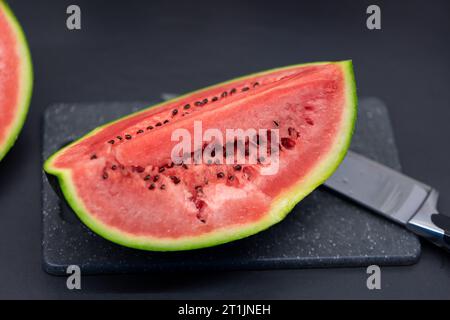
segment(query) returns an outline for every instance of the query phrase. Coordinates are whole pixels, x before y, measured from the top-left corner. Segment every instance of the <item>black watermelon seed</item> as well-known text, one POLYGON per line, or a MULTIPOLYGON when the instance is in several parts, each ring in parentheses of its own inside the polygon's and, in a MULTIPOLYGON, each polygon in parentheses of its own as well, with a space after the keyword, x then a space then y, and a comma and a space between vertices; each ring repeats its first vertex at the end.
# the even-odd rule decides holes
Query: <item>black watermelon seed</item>
POLYGON ((208 102, 208 99, 206 98, 204 99, 203 99, 202 103, 205 104, 209 103, 208 102))
POLYGON ((261 139, 259 135, 258 134, 254 137, 256 138, 254 139, 257 145, 259 145, 261 141, 261 139))
POLYGON ((160 122, 156 123, 156 126, 161 126, 162 124, 163 123, 160 122))
POLYGON ((125 137, 128 141, 129 140, 133 137, 131 135, 127 134, 126 133, 125 137))
POLYGON ((161 190, 164 190, 166 188, 165 184, 162 184, 160 187, 161 190))
POLYGON ((277 127, 279 127, 279 125, 278 121, 273 120, 274 125, 277 127))
POLYGON ((178 184, 181 180, 177 177, 176 176, 172 176, 170 177, 174 184, 178 184))
POLYGON ((182 164, 182 166, 184 169, 188 169, 188 166, 186 164, 182 164))
POLYGON ((164 124, 166 124, 170 121, 166 119, 163 123, 164 124))
POLYGON ((201 186, 196 186, 195 189, 197 193, 203 193, 203 190, 201 186))
POLYGON ((160 174, 161 173, 165 171, 165 168, 164 167, 160 167, 159 170, 160 174))
POLYGON ((230 175, 228 178, 228 180, 233 181, 234 180, 234 176, 230 175))
POLYGON ((152 126, 149 126, 148 125, 147 130, 151 130, 155 127, 152 126))
POLYGON ((218 96, 217 98, 216 96, 212 98, 213 103, 214 102, 218 100, 218 96))
POLYGON ((228 94, 226 91, 222 93, 221 96, 223 98, 227 96, 228 94))
POLYGON ((107 172, 105 172, 107 171, 103 172, 102 178, 106 180, 107 178, 108 180, 108 176, 109 176, 107 172))
POLYGON ((150 175, 146 175, 144 178, 145 182, 146 181, 150 180, 151 176, 150 175))
POLYGON ((115 137, 119 140, 120 140, 124 139, 120 136, 115 137))
POLYGON ((116 142, 113 140, 109 140, 108 143, 113 144, 116 142))
POLYGON ((232 88, 230 92, 230 94, 233 94, 237 92, 238 91, 234 88, 232 88))
POLYGON ((172 115, 175 116, 178 112, 178 110, 177 109, 173 109, 172 111, 172 115))
POLYGON ((149 186, 149 190, 151 190, 155 189, 155 184, 153 183, 149 186))
POLYGON ((247 87, 243 87, 245 88, 242 88, 243 93, 244 92, 249 90, 249 88, 247 87))
POLYGON ((234 168, 234 170, 239 171, 242 169, 242 166, 238 164, 239 165, 235 165, 234 168))
POLYGON ((116 165, 112 165, 111 168, 112 170, 116 170, 117 168, 117 166, 116 165))
POLYGON ((159 179, 159 175, 155 175, 153 179, 154 182, 157 182, 159 179))
POLYGON ((186 104, 184 107, 185 110, 186 108, 186 110, 190 108, 190 104, 186 104))
POLYGON ((201 101, 197 101, 193 104, 196 106, 202 106, 202 102, 201 101))
POLYGON ((97 155, 95 154, 94 154, 89 158, 92 160, 97 159, 97 155))
POLYGON ((141 128, 140 130, 137 131, 137 134, 140 134, 144 132, 141 128))
POLYGON ((219 172, 217 175, 218 178, 223 178, 225 176, 223 172, 219 172))
POLYGON ((253 85, 253 87, 255 87, 259 85, 259 82, 255 82, 253 85))

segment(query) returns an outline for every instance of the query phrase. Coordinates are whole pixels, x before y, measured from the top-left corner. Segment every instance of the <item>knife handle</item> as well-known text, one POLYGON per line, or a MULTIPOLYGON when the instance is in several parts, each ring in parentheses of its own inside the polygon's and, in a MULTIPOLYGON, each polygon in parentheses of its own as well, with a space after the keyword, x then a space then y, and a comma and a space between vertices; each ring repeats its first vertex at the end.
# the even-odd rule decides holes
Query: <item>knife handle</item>
POLYGON ((439 194, 438 194, 437 190, 432 189, 429 194, 429 195, 417 213, 408 221, 407 226, 408 229, 450 252, 450 217, 437 212, 437 202, 439 194))

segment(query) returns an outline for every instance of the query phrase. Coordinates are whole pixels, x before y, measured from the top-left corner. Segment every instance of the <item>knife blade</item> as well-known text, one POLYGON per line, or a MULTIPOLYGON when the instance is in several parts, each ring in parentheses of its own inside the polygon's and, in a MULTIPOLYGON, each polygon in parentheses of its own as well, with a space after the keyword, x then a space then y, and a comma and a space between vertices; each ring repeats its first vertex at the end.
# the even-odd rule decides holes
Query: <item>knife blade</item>
POLYGON ((450 217, 437 212, 438 191, 431 187, 390 168, 349 150, 344 160, 336 171, 323 185, 346 197, 403 226, 415 233, 450 251, 450 217))

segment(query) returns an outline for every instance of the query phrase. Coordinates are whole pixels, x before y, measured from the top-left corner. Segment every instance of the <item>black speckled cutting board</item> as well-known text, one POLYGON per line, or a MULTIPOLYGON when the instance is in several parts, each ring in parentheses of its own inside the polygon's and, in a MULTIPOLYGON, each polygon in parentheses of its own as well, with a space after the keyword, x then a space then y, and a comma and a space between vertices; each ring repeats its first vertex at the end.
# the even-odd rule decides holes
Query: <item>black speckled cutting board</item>
MULTIPOLYGON (((420 253, 420 243, 416 236, 402 228, 342 198, 323 188, 318 189, 296 206, 284 221, 257 235, 231 243, 210 248, 192 251, 164 253, 140 251, 119 246, 99 237, 82 224, 68 206, 58 198, 43 174, 43 237, 42 244, 44 269, 51 274, 64 274, 68 265, 78 264, 84 274, 148 272, 153 271, 292 268, 380 265, 395 265, 412 264, 418 260, 420 253)), ((43 134, 43 155, 44 159, 64 145, 99 125, 144 107, 145 103, 113 103, 59 104, 50 106, 44 115, 43 134)), ((401 170, 387 109, 380 100, 372 98, 360 100, 357 126, 351 148, 356 151, 396 169, 401 170)))

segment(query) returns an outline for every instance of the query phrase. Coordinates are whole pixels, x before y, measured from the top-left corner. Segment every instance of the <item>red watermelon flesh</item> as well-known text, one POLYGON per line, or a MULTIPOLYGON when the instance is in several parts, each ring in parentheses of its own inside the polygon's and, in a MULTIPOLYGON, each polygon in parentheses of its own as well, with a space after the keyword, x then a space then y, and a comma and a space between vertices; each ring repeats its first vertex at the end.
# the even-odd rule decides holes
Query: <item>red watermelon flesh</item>
MULTIPOLYGON (((83 222, 94 231, 107 239, 126 246, 150 250, 181 250, 205 247, 235 240, 258 232, 282 220, 293 206, 331 175, 342 159, 348 147, 356 115, 356 97, 351 61, 299 65, 272 70, 244 77, 194 92, 134 114, 96 129, 84 137, 54 154, 45 164, 46 171, 57 176, 66 199, 83 222), (264 175, 261 170, 265 167, 265 163, 199 164, 188 162, 174 164, 170 154, 178 141, 171 141, 172 132, 181 128, 194 135, 194 122, 201 123, 203 132, 210 128, 214 128, 225 134, 226 129, 278 129, 280 139, 276 151, 279 156, 279 170, 274 174, 264 175)), ((257 142, 249 139, 246 145, 257 142)))
POLYGON ((12 13, 3 1, 0 1, 0 161, 13 145, 23 125, 28 109, 29 102, 31 94, 32 80, 32 71, 29 53, 25 38, 19 25, 12 13))

